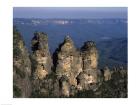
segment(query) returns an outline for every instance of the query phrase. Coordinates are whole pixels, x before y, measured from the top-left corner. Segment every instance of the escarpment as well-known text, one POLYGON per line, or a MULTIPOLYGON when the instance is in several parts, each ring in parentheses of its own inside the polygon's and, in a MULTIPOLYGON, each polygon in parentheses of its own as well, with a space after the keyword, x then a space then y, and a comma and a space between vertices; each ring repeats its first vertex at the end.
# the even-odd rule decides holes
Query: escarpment
MULTIPOLYGON (((18 34, 14 34, 14 39, 15 43, 14 48, 19 49, 19 53, 15 53, 14 60, 14 86, 19 87, 21 92, 22 90, 24 94, 16 97, 81 97, 79 96, 80 95, 76 96, 80 92, 91 90, 92 92, 96 94, 96 92, 102 94, 103 90, 100 90, 104 83, 112 80, 112 75, 114 75, 114 73, 119 73, 117 72, 111 71, 107 66, 102 70, 101 71, 98 67, 98 63, 99 55, 95 42, 91 41, 89 41, 85 42, 83 46, 79 49, 76 48, 72 39, 68 36, 65 37, 63 42, 59 45, 55 52, 51 55, 50 51, 49 50, 48 39, 47 34, 40 32, 35 32, 31 42, 31 51, 30 58, 22 40, 20 39, 17 40, 15 37, 18 34), (21 74, 17 72, 22 71, 21 74)), ((126 74, 124 70, 120 75, 124 74, 122 78, 124 78, 126 74)), ((19 91, 19 89, 17 89, 13 91, 19 91)))

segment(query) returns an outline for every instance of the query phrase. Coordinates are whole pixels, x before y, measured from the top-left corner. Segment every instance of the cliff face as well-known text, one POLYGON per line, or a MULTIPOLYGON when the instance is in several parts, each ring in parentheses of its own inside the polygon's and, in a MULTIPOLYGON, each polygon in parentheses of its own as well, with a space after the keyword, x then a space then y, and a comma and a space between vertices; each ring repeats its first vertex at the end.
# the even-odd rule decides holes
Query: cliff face
MULTIPOLYGON (((67 36, 64 40, 64 41, 59 49, 58 54, 57 64, 56 69, 56 75, 57 73, 58 77, 62 77, 64 75, 70 78, 72 76, 76 77, 82 70, 82 61, 81 61, 82 59, 79 52, 76 49, 74 45, 72 40, 68 37, 67 36)), ((71 81, 70 82, 71 85, 75 85, 75 83, 71 81)))
POLYGON ((56 93, 57 94, 56 97, 58 92, 57 92, 59 88, 56 89, 57 86, 58 88, 58 81, 53 78, 51 78, 52 75, 52 77, 55 75, 52 72, 52 60, 49 50, 48 43, 48 39, 46 34, 44 33, 38 32, 36 33, 35 33, 33 38, 32 41, 32 52, 31 56, 32 64, 32 83, 33 87, 32 91, 33 97, 39 96, 40 97, 46 96, 50 96, 50 94, 54 94, 56 93), (54 91, 50 91, 53 89, 54 91), (56 92, 54 93, 52 92, 56 92))
POLYGON ((92 41, 88 41, 87 43, 86 41, 81 49, 82 51, 83 65, 83 67, 84 71, 91 70, 97 70, 98 64, 98 53, 95 43, 92 41))
POLYGON ((75 89, 78 90, 88 89, 89 87, 89 85, 93 84, 93 85, 97 83, 98 73, 97 69, 98 61, 98 51, 97 51, 95 43, 91 41, 85 42, 84 46, 81 49, 81 51, 79 51, 76 49, 72 40, 68 35, 64 40, 64 41, 60 46, 57 51, 57 61, 56 70, 56 74, 58 78, 63 78, 64 75, 67 79, 67 84, 66 83, 66 81, 62 81, 61 80, 62 84, 65 82, 65 85, 63 85, 62 86, 62 94, 64 94, 67 96, 72 95, 74 90, 75 89), (68 91, 67 92, 63 90, 63 87, 68 87, 64 89, 68 91), (75 88, 74 89, 70 89, 73 88, 75 88))
MULTIPOLYGON (((92 41, 86 41, 79 51, 74 45, 74 43, 70 37, 68 36, 65 37, 63 42, 59 45, 58 49, 54 52, 53 58, 53 60, 49 50, 48 43, 48 39, 46 33, 36 32, 32 40, 32 52, 29 59, 29 55, 24 45, 24 43, 19 33, 15 31, 14 32, 14 86, 14 97, 75 97, 75 95, 79 94, 79 92, 91 90, 94 93, 100 94, 100 95, 105 92, 107 92, 102 89, 103 86, 109 87, 105 84, 109 85, 111 83, 107 82, 112 80, 112 74, 113 75, 114 75, 114 71, 112 71, 107 67, 104 68, 103 71, 98 69, 98 60, 99 56, 98 51, 94 42, 92 41)), ((121 74, 123 79, 126 76, 126 72, 122 70, 121 74)), ((124 92, 123 96, 126 96, 124 92)), ((113 77, 114 79, 116 75, 116 74, 113 77)), ((124 81, 125 83, 126 85, 126 81, 124 81)))
POLYGON ((33 66, 34 70, 33 72, 34 74, 34 78, 37 79, 44 79, 46 76, 47 75, 51 73, 52 61, 49 50, 48 45, 48 40, 47 35, 46 35, 43 33, 35 33, 33 38, 32 41, 32 61, 34 62, 33 66))
POLYGON ((78 76, 81 71, 82 73, 82 58, 79 51, 76 49, 72 40, 69 36, 66 36, 63 43, 59 46, 57 53, 57 61, 56 70, 56 74, 58 78, 59 79, 63 78, 63 76, 67 77, 67 82, 68 82, 67 84, 65 80, 63 81, 61 81, 63 85, 62 85, 62 94, 67 94, 67 96, 69 96, 70 86, 72 86, 72 85, 76 87, 77 85, 77 81, 76 77, 78 76), (67 91, 68 92, 64 91, 63 90, 64 87, 68 87, 64 89, 67 90, 67 91), (69 84, 69 86, 65 86, 67 85, 69 84), (67 93, 63 93, 63 92, 65 92, 67 93))
POLYGON ((29 77, 30 79, 31 73, 31 63, 29 57, 29 53, 28 53, 23 41, 23 40, 19 32, 14 28, 13 33, 14 40, 13 41, 13 47, 14 45, 13 50, 13 93, 14 91, 13 95, 15 95, 12 97, 30 97, 31 93, 31 83, 29 77))
POLYGON ((81 49, 82 56, 83 68, 82 67, 83 71, 83 73, 82 71, 78 77, 77 76, 78 82, 78 87, 80 90, 85 89, 89 89, 89 86, 92 85, 96 84, 98 81, 98 72, 97 67, 98 69, 97 65, 98 67, 98 53, 95 43, 91 41, 88 41, 87 43, 86 41, 81 49))

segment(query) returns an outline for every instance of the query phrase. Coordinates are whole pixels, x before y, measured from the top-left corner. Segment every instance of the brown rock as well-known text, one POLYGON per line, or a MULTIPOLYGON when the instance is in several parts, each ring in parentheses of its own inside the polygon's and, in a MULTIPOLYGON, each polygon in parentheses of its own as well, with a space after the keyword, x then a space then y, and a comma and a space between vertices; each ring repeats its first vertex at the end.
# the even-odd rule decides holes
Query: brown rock
POLYGON ((80 52, 77 51, 72 40, 69 36, 65 36, 67 37, 64 40, 64 41, 59 48, 58 52, 57 53, 58 58, 57 60, 56 71, 56 75, 57 73, 58 77, 62 77, 64 75, 68 77, 69 78, 71 78, 70 81, 71 82, 70 83, 74 84, 73 83, 75 84, 77 83, 74 83, 75 80, 72 80, 72 78, 71 77, 73 77, 73 79, 74 79, 76 78, 78 74, 82 71, 82 59, 80 55, 80 52), (74 81, 72 83, 71 81, 74 81))
POLYGON ((52 61, 51 56, 49 50, 48 44, 48 40, 47 35, 43 33, 38 32, 36 33, 35 34, 32 40, 32 52, 33 50, 32 57, 32 61, 36 64, 32 64, 34 68, 34 72, 33 75, 34 73, 34 78, 39 79, 44 79, 47 75, 51 73, 52 61))
POLYGON ((31 93, 31 83, 29 77, 30 79, 31 73, 31 63, 29 58, 29 54, 24 44, 23 38, 22 37, 20 33, 15 29, 14 28, 13 34, 13 38, 14 36, 13 41, 13 97, 30 97, 31 93))
POLYGON ((89 42, 85 42, 84 46, 81 48, 82 52, 83 65, 83 69, 84 71, 87 70, 92 69, 96 70, 98 65, 98 53, 95 43, 91 41, 87 41, 89 42))
POLYGON ((106 66, 104 69, 104 80, 107 81, 111 79, 111 74, 110 69, 106 66))

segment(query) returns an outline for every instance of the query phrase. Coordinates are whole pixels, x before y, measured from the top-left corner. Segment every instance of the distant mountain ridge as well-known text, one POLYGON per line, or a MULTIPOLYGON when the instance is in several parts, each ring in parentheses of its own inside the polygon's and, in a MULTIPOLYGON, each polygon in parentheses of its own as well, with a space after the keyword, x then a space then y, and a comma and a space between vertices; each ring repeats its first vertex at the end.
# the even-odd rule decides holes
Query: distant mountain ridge
POLYGON ((91 24, 112 24, 123 23, 127 23, 127 19, 123 18, 108 19, 39 19, 33 18, 27 19, 29 18, 25 19, 27 18, 14 18, 14 23, 17 24, 21 24, 32 25, 30 24, 34 25, 38 25, 40 24, 44 25, 53 24, 58 24, 62 25, 67 24, 75 24, 73 23, 84 24, 88 23, 91 24))
POLYGON ((128 49, 127 51, 128 47, 127 49, 128 45, 127 38, 115 38, 117 39, 112 39, 101 41, 100 40, 97 44, 97 46, 99 50, 100 55, 100 59, 99 63, 100 61, 100 66, 104 66, 110 64, 110 67, 113 67, 115 65, 121 65, 125 66, 127 65, 128 57, 127 59, 128 53, 127 55, 128 49))

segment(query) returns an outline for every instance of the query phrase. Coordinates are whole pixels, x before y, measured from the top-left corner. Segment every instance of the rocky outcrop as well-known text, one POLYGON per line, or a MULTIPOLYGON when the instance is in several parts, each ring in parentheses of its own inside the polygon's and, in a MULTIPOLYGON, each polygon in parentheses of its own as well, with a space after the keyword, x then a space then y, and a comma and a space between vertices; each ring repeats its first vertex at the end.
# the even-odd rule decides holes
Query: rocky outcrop
POLYGON ((81 49, 82 53, 83 65, 83 70, 85 71, 93 69, 91 70, 97 70, 98 62, 98 53, 95 43, 92 41, 88 41, 87 43, 86 41, 81 49))
POLYGON ((47 35, 45 33, 38 32, 34 34, 34 36, 32 40, 32 54, 31 54, 31 60, 32 60, 32 85, 33 85, 32 94, 33 94, 33 97, 39 96, 40 97, 40 96, 47 97, 47 96, 51 96, 52 94, 56 94, 52 92, 56 92, 57 94, 56 96, 58 95, 58 92, 56 92, 57 91, 60 89, 58 88, 59 87, 59 84, 58 81, 54 77, 55 74, 52 72, 52 66, 54 66, 52 65, 52 58, 51 58, 50 52, 49 52, 49 47, 48 47, 48 38, 47 38, 47 35), (53 91, 51 91, 53 89, 53 91), (55 89, 56 91, 54 91, 55 89), (57 89, 56 89, 57 88, 57 89))
POLYGON ((61 96, 68 97, 70 96, 70 89, 69 78, 68 77, 64 75, 65 76, 63 76, 59 79, 60 89, 61 96))
MULTIPOLYGON (((110 68, 111 74, 111 79, 106 81, 101 81, 97 84, 95 85, 91 88, 87 90, 82 91, 78 91, 73 97, 84 98, 88 98, 86 97, 91 98, 127 98, 128 96, 127 91, 128 93, 127 82, 128 84, 127 72, 126 68, 122 70, 121 68, 117 67, 117 71, 116 69, 115 72, 113 68, 110 68)), ((104 78, 103 74, 101 78, 103 77, 104 78)))
MULTIPOLYGON (((58 78, 62 78, 65 76, 67 77, 67 81, 62 82, 63 85, 63 83, 66 84, 61 87, 67 89, 67 93, 66 91, 63 91, 66 96, 68 96, 68 93, 69 93, 73 93, 69 91, 72 90, 72 91, 74 90, 70 88, 72 87, 72 88, 76 89, 75 88, 79 90, 89 89, 89 85, 93 85, 97 83, 98 81, 98 72, 97 68, 98 64, 98 51, 97 51, 95 43, 91 41, 85 42, 84 46, 81 49, 81 51, 79 51, 76 49, 72 40, 69 36, 66 36, 63 43, 61 44, 57 50, 57 57, 56 74, 58 78), (68 85, 70 86, 66 86, 66 85, 70 84, 68 85)), ((72 94, 69 94, 70 95, 72 94)))
POLYGON ((51 73, 52 61, 51 56, 49 50, 48 43, 48 39, 46 34, 44 33, 36 32, 38 33, 35 33, 33 38, 32 41, 32 55, 33 67, 34 71, 33 69, 33 74, 35 79, 40 79, 40 80, 44 79, 47 75, 51 73))
POLYGON ((97 83, 98 81, 98 73, 97 69, 98 63, 98 53, 95 43, 91 41, 87 41, 89 42, 85 42, 84 46, 81 48, 82 57, 83 65, 83 72, 81 72, 77 78, 78 80, 78 89, 80 90, 84 89, 88 89, 89 85, 92 85, 97 83))
POLYGON ((66 37, 64 41, 60 46, 57 53, 57 60, 56 73, 58 76, 59 77, 63 76, 64 75, 69 76, 71 71, 71 63, 73 60, 73 55, 71 54, 75 54, 75 48, 72 41, 69 37, 66 37))
MULTIPOLYGON (((80 52, 76 49, 72 40, 69 36, 66 36, 63 43, 61 44, 57 50, 57 61, 56 70, 56 74, 58 78, 59 79, 64 77, 65 76, 67 77, 67 81, 63 82, 62 83, 64 87, 61 88, 64 88, 65 86, 65 90, 67 86, 68 91, 67 89, 67 93, 64 93, 68 95, 69 91, 68 86, 65 85, 68 84, 71 86, 72 86, 72 85, 76 87, 77 86, 77 82, 76 77, 80 74, 78 73, 82 72, 82 58, 80 52)), ((65 92, 64 90, 63 92, 65 92)))
MULTIPOLYGON (((110 81, 113 81, 114 85, 115 86, 120 83, 122 87, 120 89, 124 86, 126 87, 124 88, 123 89, 123 94, 119 97, 124 97, 126 96, 125 92, 126 92, 127 85, 125 85, 123 83, 127 84, 126 83, 126 77, 127 73, 125 69, 121 67, 118 72, 117 68, 113 71, 106 67, 102 70, 98 70, 98 60, 99 56, 98 51, 96 47, 96 44, 92 41, 88 41, 84 43, 83 47, 79 50, 75 47, 74 43, 70 37, 68 36, 65 37, 63 42, 60 44, 58 48, 53 55, 53 61, 49 50, 48 43, 48 39, 46 34, 41 32, 36 32, 32 40, 32 47, 31 45, 32 51, 30 56, 30 58, 21 36, 18 32, 14 30, 14 56, 13 61, 14 71, 13 76, 14 74, 14 97, 75 97, 76 94, 78 94, 77 98, 78 96, 79 98, 79 93, 86 91, 90 91, 86 95, 93 93, 95 97, 101 95, 105 93, 106 95, 106 91, 103 87, 107 87, 109 92, 110 90, 108 89, 115 89, 111 86, 107 86, 110 85, 110 81), (121 79, 119 78, 121 75, 121 79)), ((115 91, 118 93, 118 90, 115 91)), ((112 92, 108 94, 112 94, 112 92)), ((115 94, 117 93, 113 93, 113 95, 115 94)))
POLYGON ((18 31, 14 28, 13 33, 13 38, 14 36, 13 44, 14 48, 13 46, 13 97, 30 97, 31 93, 31 83, 29 77, 30 79, 31 73, 31 63, 29 58, 29 54, 27 50, 23 41, 23 39, 18 31))
MULTIPOLYGON (((61 76, 65 75, 70 78, 71 77, 73 76, 73 78, 77 76, 82 70, 82 58, 80 54, 75 47, 73 42, 69 36, 65 36, 67 37, 65 38, 63 43, 60 46, 57 52, 57 57, 56 73, 58 77, 63 77, 61 76)), ((70 84, 74 84, 73 85, 75 84, 73 80, 70 80, 70 84)))
POLYGON ((106 66, 104 69, 104 80, 107 81, 111 79, 111 73, 110 69, 106 66))

